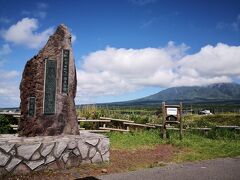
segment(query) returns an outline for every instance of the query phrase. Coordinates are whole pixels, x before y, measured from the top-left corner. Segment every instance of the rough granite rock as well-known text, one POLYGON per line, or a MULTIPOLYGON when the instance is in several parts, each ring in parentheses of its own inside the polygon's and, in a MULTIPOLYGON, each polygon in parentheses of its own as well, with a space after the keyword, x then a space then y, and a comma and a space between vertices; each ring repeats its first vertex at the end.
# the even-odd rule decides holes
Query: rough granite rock
POLYGON ((9 172, 13 170, 12 169, 16 167, 22 160, 18 158, 14 158, 16 157, 12 158, 10 163, 6 166, 6 170, 9 172))
POLYGON ((41 158, 41 156, 39 152, 38 151, 36 152, 32 155, 31 160, 37 160, 41 158))
POLYGON ((34 153, 41 145, 41 143, 37 143, 39 144, 32 144, 26 145, 22 145, 17 148, 18 155, 28 160, 30 159, 30 158, 34 153))
POLYGON ((54 143, 46 143, 48 144, 44 144, 41 150, 41 155, 45 157, 46 156, 51 152, 54 146, 54 143))
POLYGON ((109 139, 105 138, 101 141, 100 142, 98 145, 98 148, 100 151, 102 155, 106 153, 108 150, 109 152, 109 139))
POLYGON ((0 151, 0 166, 5 166, 9 159, 10 159, 10 155, 6 154, 5 154, 0 151))
POLYGON ((77 156, 79 156, 80 153, 78 149, 76 147, 73 151, 73 154, 77 156))
POLYGON ((101 156, 99 152, 98 151, 92 159, 91 158, 92 163, 97 163, 102 162, 102 160, 101 156))
POLYGON ((0 148, 6 151, 7 153, 13 148, 14 144, 2 144, 1 143, 0 148))
POLYGON ((91 158, 95 155, 97 151, 96 152, 96 148, 91 148, 89 151, 89 158, 91 158))
POLYGON ((73 140, 74 141, 70 141, 68 144, 68 149, 73 149, 77 147, 77 142, 73 140))
POLYGON ((109 160, 109 151, 107 152, 103 155, 102 156, 103 162, 108 162, 109 160))
MULTIPOLYGON (((20 106, 21 110, 21 116, 19 126, 19 136, 51 136, 63 134, 70 134, 79 135, 74 99, 76 94, 76 88, 77 84, 76 77, 76 71, 71 42, 71 35, 66 26, 64 25, 60 25, 55 32, 49 39, 47 43, 41 51, 26 63, 20 86, 20 94, 21 102, 20 106), (44 110, 46 71, 45 65, 48 60, 53 60, 56 65, 56 76, 52 75, 52 71, 49 70, 49 73, 56 78, 55 85, 55 104, 54 113, 47 114, 44 110), (69 50, 68 82, 66 92, 64 92, 62 84, 63 80, 63 71, 65 67, 63 64, 63 50, 69 50), (34 103, 31 105, 30 97, 35 98, 34 103), (33 110, 30 112, 29 107, 33 110)), ((53 88, 49 88, 51 92, 53 88)))
POLYGON ((53 162, 56 158, 54 156, 50 155, 46 157, 45 165, 46 164, 53 162))
POLYGON ((78 148, 83 159, 87 158, 88 152, 89 151, 89 147, 85 144, 82 142, 78 142, 78 148))
POLYGON ((33 170, 40 166, 40 165, 44 164, 44 160, 39 160, 37 161, 29 161, 25 163, 31 170, 33 170))
POLYGON ((62 159, 64 162, 65 164, 68 160, 70 152, 69 151, 64 153, 63 152, 62 159))
POLYGON ((91 140, 86 140, 86 143, 91 144, 89 145, 96 146, 97 145, 99 140, 97 139, 89 139, 91 140))
POLYGON ((58 142, 56 146, 55 145, 54 153, 55 157, 59 158, 66 148, 67 146, 66 142, 58 142))

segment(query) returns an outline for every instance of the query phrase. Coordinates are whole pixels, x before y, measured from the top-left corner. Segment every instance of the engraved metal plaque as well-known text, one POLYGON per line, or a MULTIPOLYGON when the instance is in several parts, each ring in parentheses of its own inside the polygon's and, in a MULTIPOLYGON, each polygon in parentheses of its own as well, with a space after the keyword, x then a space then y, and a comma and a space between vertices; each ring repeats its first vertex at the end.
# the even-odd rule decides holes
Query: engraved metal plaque
POLYGON ((44 114, 50 115, 51 114, 55 114, 55 105, 56 87, 56 61, 52 60, 46 59, 45 68, 45 90, 44 107, 44 114))
POLYGON ((68 83, 69 67, 69 50, 65 49, 63 51, 63 55, 62 70, 62 93, 68 93, 68 83))
POLYGON ((28 106, 29 104, 28 111, 28 116, 30 117, 34 117, 35 113, 35 97, 31 97, 29 98, 29 102, 28 106))

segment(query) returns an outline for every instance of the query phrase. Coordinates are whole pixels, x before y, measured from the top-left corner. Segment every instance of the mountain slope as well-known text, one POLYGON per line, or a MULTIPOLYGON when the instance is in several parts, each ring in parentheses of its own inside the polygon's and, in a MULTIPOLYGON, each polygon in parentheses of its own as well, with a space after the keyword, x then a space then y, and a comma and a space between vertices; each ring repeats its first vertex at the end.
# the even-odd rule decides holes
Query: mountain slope
POLYGON ((186 102, 204 102, 213 101, 231 101, 240 100, 240 85, 235 83, 216 83, 218 84, 213 84, 206 86, 191 86, 187 87, 187 86, 169 88, 152 95, 139 99, 126 102, 126 103, 137 104, 150 103, 163 102, 161 101, 177 102, 181 101, 186 102))

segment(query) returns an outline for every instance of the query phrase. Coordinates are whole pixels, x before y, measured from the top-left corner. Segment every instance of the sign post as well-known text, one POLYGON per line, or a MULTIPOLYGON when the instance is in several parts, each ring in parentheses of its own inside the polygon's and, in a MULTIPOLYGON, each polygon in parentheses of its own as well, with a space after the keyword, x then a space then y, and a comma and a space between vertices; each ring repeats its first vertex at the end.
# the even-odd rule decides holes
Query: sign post
POLYGON ((182 114, 182 103, 181 101, 179 105, 166 105, 165 102, 162 102, 162 114, 163 122, 161 130, 163 132, 161 132, 163 139, 166 139, 167 135, 167 124, 177 124, 179 125, 179 129, 180 139, 184 138, 183 137, 183 131, 182 114))

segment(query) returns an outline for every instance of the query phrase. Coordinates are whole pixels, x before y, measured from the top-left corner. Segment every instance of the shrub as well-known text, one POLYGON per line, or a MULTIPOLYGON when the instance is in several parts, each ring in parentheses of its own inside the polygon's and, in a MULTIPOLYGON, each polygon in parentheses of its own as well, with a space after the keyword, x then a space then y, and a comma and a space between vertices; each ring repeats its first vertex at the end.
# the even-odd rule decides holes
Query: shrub
POLYGON ((10 128, 10 123, 8 118, 6 118, 8 117, 4 115, 0 115, 0 134, 6 134, 11 132, 12 130, 11 126, 10 128))

